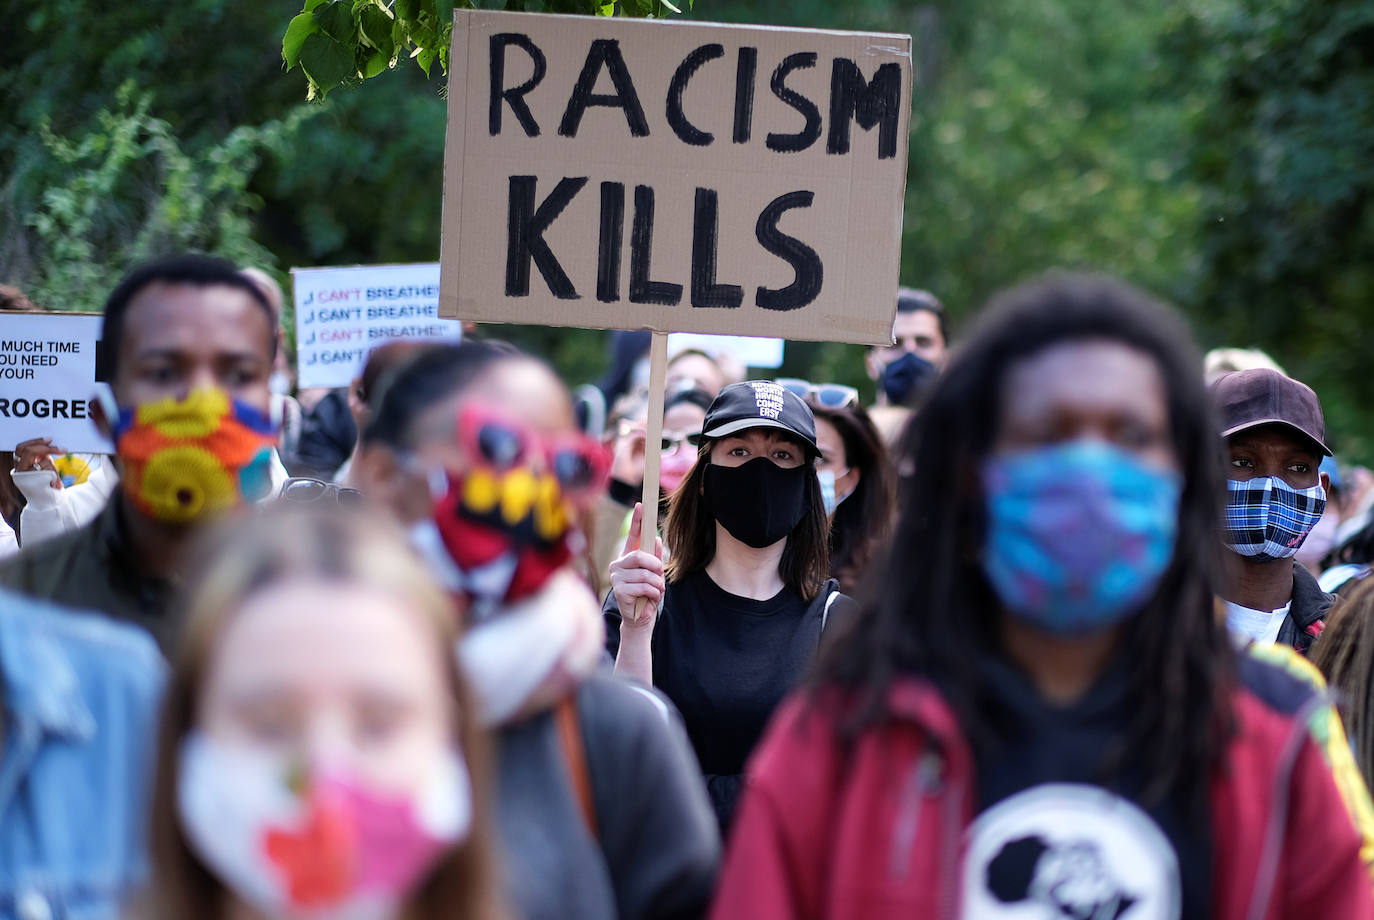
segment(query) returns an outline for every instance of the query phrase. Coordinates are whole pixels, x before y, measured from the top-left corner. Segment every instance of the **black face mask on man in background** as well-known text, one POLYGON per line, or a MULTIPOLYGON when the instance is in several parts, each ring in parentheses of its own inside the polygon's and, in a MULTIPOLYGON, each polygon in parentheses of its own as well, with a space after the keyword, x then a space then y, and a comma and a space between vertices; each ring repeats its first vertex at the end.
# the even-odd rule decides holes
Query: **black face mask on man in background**
POLYGON ((801 520, 808 507, 807 477, 815 475, 813 466, 806 464, 786 470, 765 457, 758 457, 737 467, 727 467, 710 462, 704 472, 704 495, 707 507, 715 519, 734 537, 749 546, 759 548, 770 546, 785 538, 801 520))
POLYGON ((933 363, 911 352, 907 352, 884 367, 878 384, 892 406, 908 406, 912 400, 939 372, 933 363))

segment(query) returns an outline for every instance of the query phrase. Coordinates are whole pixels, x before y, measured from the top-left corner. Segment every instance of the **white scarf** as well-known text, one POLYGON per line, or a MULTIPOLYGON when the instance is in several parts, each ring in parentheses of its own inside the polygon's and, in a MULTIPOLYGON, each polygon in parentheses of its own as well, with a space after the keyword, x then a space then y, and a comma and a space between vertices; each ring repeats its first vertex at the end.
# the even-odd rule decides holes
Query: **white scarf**
POLYGON ((550 707, 597 669, 604 644, 604 625, 599 604, 585 582, 567 568, 555 573, 537 594, 487 617, 470 629, 458 642, 457 655, 464 674, 477 697, 479 716, 485 726, 499 726, 550 707))

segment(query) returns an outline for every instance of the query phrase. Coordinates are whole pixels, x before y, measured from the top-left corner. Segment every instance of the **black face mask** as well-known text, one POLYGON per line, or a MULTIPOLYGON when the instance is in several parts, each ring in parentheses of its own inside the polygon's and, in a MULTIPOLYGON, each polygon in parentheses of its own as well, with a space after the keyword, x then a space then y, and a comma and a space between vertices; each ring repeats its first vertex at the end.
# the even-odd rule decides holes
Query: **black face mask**
POLYGON ((925 387, 937 374, 937 369, 932 363, 911 352, 907 352, 884 367, 878 383, 892 406, 908 406, 913 397, 922 391, 925 387))
POLYGON ((783 469, 766 457, 758 457, 738 467, 726 467, 709 462, 704 471, 704 496, 706 505, 713 516, 733 537, 754 548, 770 546, 785 538, 800 521, 809 507, 808 477, 815 475, 809 463, 790 469, 783 469))

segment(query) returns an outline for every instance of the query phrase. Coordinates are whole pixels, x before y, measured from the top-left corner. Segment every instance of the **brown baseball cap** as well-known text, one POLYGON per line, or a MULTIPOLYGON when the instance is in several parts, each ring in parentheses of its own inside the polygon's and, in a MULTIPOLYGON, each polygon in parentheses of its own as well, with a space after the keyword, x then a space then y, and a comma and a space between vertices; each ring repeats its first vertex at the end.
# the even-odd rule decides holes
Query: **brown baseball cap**
POLYGON ((1326 456, 1331 456, 1332 452, 1324 443, 1325 431, 1324 420, 1318 397, 1310 387, 1277 371, 1261 368, 1225 374, 1212 383, 1211 389, 1221 425, 1221 436, 1227 437, 1248 429, 1269 424, 1285 425, 1312 440, 1326 456))

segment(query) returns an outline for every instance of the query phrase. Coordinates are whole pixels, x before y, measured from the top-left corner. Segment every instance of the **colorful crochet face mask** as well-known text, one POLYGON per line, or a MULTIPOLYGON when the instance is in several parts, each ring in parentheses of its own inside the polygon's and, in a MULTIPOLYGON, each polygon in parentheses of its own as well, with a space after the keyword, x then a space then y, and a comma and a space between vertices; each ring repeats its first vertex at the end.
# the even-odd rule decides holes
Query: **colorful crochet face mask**
POLYGON ((121 409, 113 433, 116 452, 122 463, 123 489, 138 508, 150 517, 170 523, 187 524, 247 501, 255 501, 269 494, 272 451, 277 441, 277 429, 267 414, 230 397, 219 389, 202 389, 191 392, 184 400, 168 399, 121 409))

